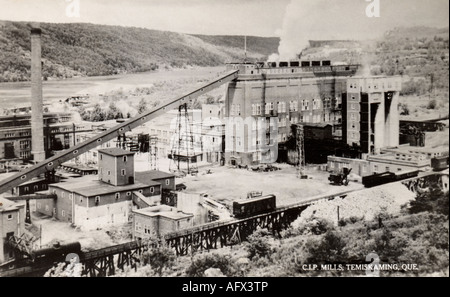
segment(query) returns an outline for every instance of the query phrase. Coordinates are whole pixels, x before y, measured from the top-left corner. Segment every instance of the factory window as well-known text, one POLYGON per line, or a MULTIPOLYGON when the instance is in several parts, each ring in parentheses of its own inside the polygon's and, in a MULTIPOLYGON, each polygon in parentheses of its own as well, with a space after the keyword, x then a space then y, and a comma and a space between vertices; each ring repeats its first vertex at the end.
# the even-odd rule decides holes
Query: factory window
POLYGON ((65 192, 61 192, 61 198, 64 198, 65 196, 65 192))
POLYGON ((170 179, 166 179, 165 181, 166 185, 169 185, 170 183, 170 179))
POLYGON ((154 187, 150 187, 150 193, 154 193, 154 187))
POLYGON ((115 193, 115 198, 116 200, 120 199, 120 193, 115 193))
POLYGON ((240 115, 241 113, 240 108, 240 104, 237 104, 236 107, 236 115, 240 115))
POLYGON ((84 202, 83 201, 83 197, 81 195, 79 201, 80 199, 80 203, 84 202))
POLYGON ((95 199, 95 205, 98 206, 100 202, 100 196, 96 196, 95 199))
POLYGON ((12 214, 8 214, 7 219, 8 220, 12 220, 13 219, 13 215, 12 214))
POLYGON ((45 211, 49 211, 49 205, 45 205, 45 211))
POLYGON ((318 99, 313 99, 313 110, 321 108, 320 107, 320 100, 318 99))
POLYGON ((71 192, 69 195, 69 199, 72 200, 73 198, 73 194, 71 192))
POLYGON ((38 189, 38 185, 34 185, 34 187, 33 187, 36 192, 38 189))
POLYGON ((111 175, 111 171, 109 169, 107 172, 108 177, 109 176, 111 175))
POLYGON ((309 109, 308 104, 309 106, 309 101, 307 100, 302 100, 302 110, 307 110, 309 109))
POLYGON ((61 212, 61 216, 64 217, 65 217, 65 210, 62 210, 61 212))
POLYGON ((100 160, 102 160, 102 158, 103 154, 100 154, 100 160))
POLYGON ((124 176, 126 175, 126 170, 124 169, 121 170, 121 175, 124 176))
POLYGON ((123 162, 127 162, 127 156, 123 156, 123 162))
POLYGON ((294 104, 295 101, 290 101, 289 108, 290 111, 295 111, 294 104))
POLYGON ((261 110, 261 104, 257 104, 256 106, 257 110, 257 115, 261 115, 262 111, 261 110))

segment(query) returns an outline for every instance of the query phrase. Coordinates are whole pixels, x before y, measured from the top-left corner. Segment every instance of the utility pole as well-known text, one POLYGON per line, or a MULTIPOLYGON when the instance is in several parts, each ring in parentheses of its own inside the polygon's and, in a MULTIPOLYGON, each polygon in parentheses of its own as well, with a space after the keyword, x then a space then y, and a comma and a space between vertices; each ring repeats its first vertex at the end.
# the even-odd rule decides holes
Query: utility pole
POLYGON ((247 60, 247 36, 244 36, 244 64, 247 60))
POLYGON ((308 175, 304 175, 305 166, 306 166, 305 162, 304 141, 304 129, 303 125, 299 124, 297 124, 296 138, 297 142, 297 154, 298 158, 297 169, 297 177, 301 179, 306 179, 308 175))

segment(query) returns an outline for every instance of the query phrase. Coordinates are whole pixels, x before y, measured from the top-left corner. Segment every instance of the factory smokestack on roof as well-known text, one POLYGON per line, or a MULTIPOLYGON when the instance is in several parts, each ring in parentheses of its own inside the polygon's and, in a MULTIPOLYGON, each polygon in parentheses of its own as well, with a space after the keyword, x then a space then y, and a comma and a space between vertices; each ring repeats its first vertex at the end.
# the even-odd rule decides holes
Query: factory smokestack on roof
POLYGON ((32 133, 32 152, 34 161, 39 162, 45 160, 45 158, 43 124, 43 106, 42 83, 41 44, 41 31, 39 23, 33 23, 31 26, 31 105, 32 113, 31 117, 32 133))

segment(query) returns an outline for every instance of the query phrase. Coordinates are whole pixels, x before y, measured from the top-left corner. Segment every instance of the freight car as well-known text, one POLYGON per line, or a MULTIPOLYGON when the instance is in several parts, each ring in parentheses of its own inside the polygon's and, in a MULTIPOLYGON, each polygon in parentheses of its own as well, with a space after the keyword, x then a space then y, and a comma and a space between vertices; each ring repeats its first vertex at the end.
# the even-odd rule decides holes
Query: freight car
POLYGON ((368 188, 384 184, 398 181, 418 176, 419 170, 407 170, 409 171, 390 172, 386 172, 363 177, 362 180, 363 185, 367 188, 368 188))
POLYGON ((435 157, 431 159, 431 166, 433 169, 433 171, 441 171, 447 169, 449 164, 449 156, 443 156, 439 157, 435 157))
POLYGON ((260 214, 270 212, 276 209, 276 195, 268 195, 260 197, 247 199, 242 201, 233 201, 233 213, 234 217, 239 219, 249 217, 260 214))
POLYGON ((66 244, 61 244, 58 242, 51 247, 35 250, 31 252, 31 257, 33 262, 43 264, 41 263, 46 263, 63 262, 66 260, 66 256, 72 253, 80 255, 81 253, 81 245, 79 242, 75 242, 66 244))

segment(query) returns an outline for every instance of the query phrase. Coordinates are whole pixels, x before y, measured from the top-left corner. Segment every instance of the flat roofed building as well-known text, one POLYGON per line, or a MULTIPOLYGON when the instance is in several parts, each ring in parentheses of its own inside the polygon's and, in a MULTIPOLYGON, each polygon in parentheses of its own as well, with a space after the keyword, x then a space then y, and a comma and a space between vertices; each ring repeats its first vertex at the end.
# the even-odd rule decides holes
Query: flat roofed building
MULTIPOLYGON (((57 199, 48 199, 36 201, 36 211, 54 217, 59 220, 68 222, 86 229, 93 229, 105 226, 125 223, 131 221, 131 210, 134 202, 144 202, 141 200, 156 201, 161 201, 162 183, 148 178, 143 182, 135 181, 134 162, 134 153, 118 148, 111 148, 98 150, 99 166, 99 175, 87 175, 60 183, 49 185, 49 193, 56 194, 57 199)), ((158 176, 166 178, 171 175, 165 175, 161 172, 157 172, 158 176)), ((174 178, 170 183, 175 183, 174 178)))
POLYGON ((228 64, 228 70, 239 70, 238 78, 229 84, 225 96, 224 117, 228 120, 225 141, 226 146, 225 159, 226 163, 232 165, 255 165, 275 162, 279 143, 285 143, 289 138, 292 124, 300 123, 329 124, 333 126, 333 137, 340 137, 343 143, 359 145, 364 154, 378 154, 381 148, 398 144, 399 118, 397 107, 399 92, 401 88, 401 77, 355 77, 359 65, 334 65, 329 61, 292 61, 287 62, 228 64))
POLYGON ((144 184, 139 182, 121 186, 116 186, 99 181, 96 176, 88 175, 74 180, 56 184, 49 185, 49 192, 57 195, 57 199, 48 199, 36 201, 36 210, 41 213, 54 217, 59 220, 68 222, 86 229, 93 229, 109 225, 115 225, 125 223, 131 221, 131 211, 133 204, 134 191, 140 193, 146 197, 161 199, 161 184, 154 181, 150 181, 144 184))
POLYGON ((158 182, 162 185, 162 189, 175 190, 176 190, 175 177, 173 174, 157 170, 148 170, 150 171, 135 172, 136 180, 143 183, 146 183, 150 181, 154 181, 158 182))
POLYGON ((120 148, 109 148, 107 149, 102 149, 98 151, 99 164, 98 165, 98 172, 99 180, 112 185, 118 186, 130 184, 134 184, 134 153, 120 148))
POLYGON ((165 205, 160 205, 158 206, 150 207, 133 211, 133 226, 132 231, 133 235, 133 239, 139 239, 154 238, 162 236, 168 233, 173 232, 192 227, 194 220, 194 215, 178 211, 176 208, 165 205))

